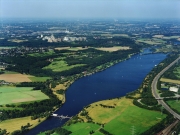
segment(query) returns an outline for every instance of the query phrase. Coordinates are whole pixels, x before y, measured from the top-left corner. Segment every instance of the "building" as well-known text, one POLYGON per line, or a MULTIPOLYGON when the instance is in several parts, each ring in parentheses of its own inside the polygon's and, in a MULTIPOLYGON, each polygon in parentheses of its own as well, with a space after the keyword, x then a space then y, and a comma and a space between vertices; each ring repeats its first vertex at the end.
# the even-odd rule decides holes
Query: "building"
POLYGON ((170 91, 178 93, 176 92, 178 92, 178 88, 174 87, 170 87, 169 90, 170 91))

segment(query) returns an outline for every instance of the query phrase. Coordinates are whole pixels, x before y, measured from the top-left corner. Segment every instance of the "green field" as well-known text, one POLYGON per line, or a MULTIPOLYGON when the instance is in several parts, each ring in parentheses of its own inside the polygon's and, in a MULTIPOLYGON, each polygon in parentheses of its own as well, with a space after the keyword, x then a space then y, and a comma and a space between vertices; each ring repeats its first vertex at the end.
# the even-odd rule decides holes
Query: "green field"
POLYGON ((39 57, 49 56, 55 53, 53 52, 55 51, 50 51, 46 52, 42 52, 38 53, 27 54, 30 56, 39 57))
POLYGON ((78 64, 69 66, 65 61, 60 58, 55 58, 57 59, 53 59, 55 60, 49 65, 43 68, 44 69, 50 69, 54 71, 58 71, 59 72, 71 69, 75 67, 85 66, 83 65, 85 64, 78 64))
POLYGON ((129 135, 131 134, 130 129, 134 126, 135 129, 137 134, 139 134, 147 130, 153 125, 154 125, 159 122, 164 118, 165 118, 165 115, 161 115, 160 112, 151 111, 134 106, 130 106, 127 108, 120 114, 122 115, 120 115, 106 124, 104 129, 108 131, 114 135, 118 135, 123 134, 129 135))
POLYGON ((94 130, 92 131, 94 131, 99 129, 100 127, 101 126, 96 124, 90 123, 78 123, 74 124, 70 126, 65 126, 64 128, 72 132, 72 134, 70 135, 88 135, 90 131, 94 130))
POLYGON ((179 101, 175 100, 168 100, 170 101, 166 101, 170 107, 178 111, 180 115, 180 101, 178 100, 179 101))
POLYGON ((47 79, 51 79, 51 77, 29 77, 29 79, 33 82, 43 82, 47 80, 47 79))
POLYGON ((155 45, 165 43, 161 40, 155 39, 157 40, 149 39, 139 39, 135 41, 139 42, 144 43, 151 45, 155 45))
POLYGON ((39 90, 34 90, 33 92, 32 88, 28 87, 0 87, 0 96, 1 102, 0 100, 0 105, 9 104, 25 102, 41 100, 48 99, 50 98, 47 96, 39 90))

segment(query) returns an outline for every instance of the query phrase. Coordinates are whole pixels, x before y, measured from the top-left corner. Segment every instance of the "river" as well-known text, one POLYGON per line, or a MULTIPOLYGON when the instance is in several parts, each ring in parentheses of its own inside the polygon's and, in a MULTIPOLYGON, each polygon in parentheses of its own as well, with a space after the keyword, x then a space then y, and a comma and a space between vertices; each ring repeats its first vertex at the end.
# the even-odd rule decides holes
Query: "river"
MULTIPOLYGON (((56 113, 60 115, 64 115, 73 116, 83 109, 83 107, 97 101, 113 98, 124 96, 126 95, 126 93, 130 92, 137 89, 141 84, 143 80, 153 67, 162 61, 162 60, 166 58, 166 54, 158 53, 160 54, 156 54, 140 55, 138 54, 133 56, 129 59, 125 61, 119 63, 101 72, 96 73, 90 76, 87 76, 77 80, 69 87, 66 93, 66 101, 64 105, 58 110, 54 113, 56 113)), ((45 121, 40 124, 39 125, 28 132, 27 135, 34 135, 44 131, 52 129, 63 125, 67 120, 60 120, 59 118, 51 117, 45 121)), ((146 52, 150 52, 147 50, 143 51, 146 52)))

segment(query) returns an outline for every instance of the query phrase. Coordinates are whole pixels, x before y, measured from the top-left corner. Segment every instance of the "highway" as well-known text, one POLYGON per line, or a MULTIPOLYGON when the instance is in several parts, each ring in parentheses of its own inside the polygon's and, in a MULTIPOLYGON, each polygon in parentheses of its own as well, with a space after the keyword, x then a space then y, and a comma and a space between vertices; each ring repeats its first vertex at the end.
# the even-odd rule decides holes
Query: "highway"
POLYGON ((153 80, 151 86, 153 96, 159 101, 157 102, 162 105, 164 109, 165 109, 170 113, 176 118, 180 120, 180 115, 175 112, 162 100, 158 100, 159 99, 161 99, 161 98, 157 92, 157 84, 158 80, 161 76, 162 75, 163 75, 165 71, 166 71, 172 66, 176 63, 177 63, 180 58, 179 56, 177 59, 170 64, 165 68, 158 74, 156 76, 153 80))

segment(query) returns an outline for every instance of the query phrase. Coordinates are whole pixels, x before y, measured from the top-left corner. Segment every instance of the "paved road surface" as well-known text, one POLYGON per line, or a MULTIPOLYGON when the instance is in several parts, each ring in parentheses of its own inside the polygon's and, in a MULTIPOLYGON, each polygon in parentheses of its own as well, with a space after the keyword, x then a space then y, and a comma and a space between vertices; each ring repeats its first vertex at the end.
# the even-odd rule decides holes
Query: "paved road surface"
MULTIPOLYGON (((178 62, 178 61, 180 58, 179 56, 178 58, 165 68, 157 75, 156 76, 153 80, 151 86, 153 96, 157 99, 160 99, 160 97, 158 93, 157 92, 157 84, 158 80, 161 76, 162 75, 163 75, 166 70, 167 70, 177 62, 178 62)), ((176 118, 180 120, 180 115, 175 112, 162 100, 158 100, 159 104, 160 104, 169 112, 176 118)))

